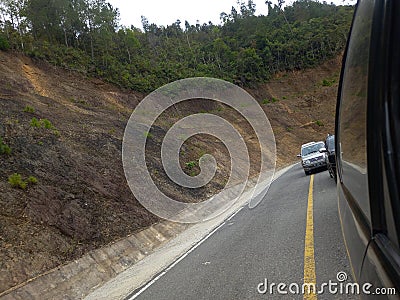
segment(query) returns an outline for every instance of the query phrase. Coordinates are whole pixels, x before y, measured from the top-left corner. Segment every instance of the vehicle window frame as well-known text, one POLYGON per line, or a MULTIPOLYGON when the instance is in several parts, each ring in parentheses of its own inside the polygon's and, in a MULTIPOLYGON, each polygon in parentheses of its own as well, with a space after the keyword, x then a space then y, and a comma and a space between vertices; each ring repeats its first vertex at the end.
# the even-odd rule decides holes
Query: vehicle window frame
POLYGON ((368 163, 374 172, 369 175, 372 234, 372 238, 369 247, 376 248, 380 261, 393 283, 400 288, 399 217, 399 196, 398 192, 399 186, 399 171, 396 167, 396 162, 393 158, 393 154, 400 154, 395 150, 400 150, 399 145, 400 132, 393 126, 400 125, 400 115, 395 120, 396 112, 400 113, 398 106, 400 95, 399 91, 400 75, 399 53, 400 49, 393 39, 393 33, 399 37, 400 31, 400 24, 398 17, 400 6, 398 1, 385 0, 378 1, 374 16, 372 51, 370 55, 370 66, 368 100, 368 163))
MULTIPOLYGON (((372 31, 370 61, 368 97, 367 132, 368 178, 370 199, 372 235, 369 247, 374 247, 378 250, 377 254, 394 284, 400 287, 400 271, 399 232, 393 232, 393 222, 397 220, 397 227, 399 215, 395 216, 393 209, 399 209, 392 207, 393 203, 398 203, 398 194, 394 194, 399 189, 398 180, 393 159, 393 153, 400 148, 393 148, 393 126, 393 117, 396 111, 391 109, 390 105, 398 104, 400 95, 398 91, 399 79, 399 70, 395 70, 393 60, 398 58, 400 52, 394 52, 398 46, 392 39, 394 33, 399 34, 400 28, 395 26, 400 26, 396 12, 400 13, 400 6, 398 1, 385 0, 376 2, 372 31), (394 80, 397 80, 397 90, 393 88, 394 80)), ((396 136, 394 142, 399 142, 396 136)))
POLYGON ((387 229, 384 202, 376 199, 381 199, 384 192, 383 171, 382 142, 382 132, 384 125, 384 120, 383 107, 388 85, 387 79, 388 65, 388 56, 389 42, 387 28, 389 21, 387 7, 389 3, 385 0, 376 2, 373 19, 373 23, 371 35, 371 45, 370 49, 368 82, 367 127, 367 150, 368 176, 371 225, 372 235, 380 233, 386 233, 387 229))
POLYGON ((400 244, 400 166, 400 77, 400 19, 397 17, 400 12, 400 2, 394 1, 391 5, 390 10, 392 18, 390 24, 390 28, 388 35, 390 41, 388 57, 388 94, 384 106, 385 119, 386 121, 383 133, 383 146, 385 157, 385 166, 388 192, 389 196, 385 198, 385 206, 391 207, 391 216, 386 216, 386 220, 390 226, 388 229, 388 238, 394 242, 398 249, 400 244))
POLYGON ((395 166, 394 154, 400 155, 396 150, 400 150, 399 145, 394 149, 400 138, 400 133, 394 126, 400 126, 400 118, 397 114, 397 124, 393 123, 396 112, 400 113, 393 105, 397 105, 400 98, 399 87, 399 74, 400 64, 393 61, 399 59, 400 47, 393 40, 393 34, 399 36, 400 32, 399 28, 400 24, 395 12, 400 12, 400 7, 398 1, 378 1, 379 5, 375 11, 371 44, 375 44, 371 48, 368 99, 368 126, 367 130, 368 148, 368 164, 372 171, 369 176, 369 180, 372 234, 373 236, 378 235, 385 237, 392 242, 395 247, 399 248, 399 238, 400 226, 399 213, 400 209, 399 196, 399 171, 395 166))

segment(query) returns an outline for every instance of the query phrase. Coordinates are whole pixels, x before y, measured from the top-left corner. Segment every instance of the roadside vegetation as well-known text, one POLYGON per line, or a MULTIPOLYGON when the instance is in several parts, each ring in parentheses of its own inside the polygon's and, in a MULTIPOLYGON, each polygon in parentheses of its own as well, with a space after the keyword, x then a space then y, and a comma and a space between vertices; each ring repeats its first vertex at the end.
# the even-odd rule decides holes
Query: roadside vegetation
POLYGON ((0 136, 0 155, 4 154, 6 155, 10 155, 11 153, 11 149, 8 145, 4 143, 2 138, 0 136))
POLYGON ((13 173, 15 174, 10 175, 8 179, 9 184, 14 188, 19 188, 23 190, 24 190, 30 185, 36 185, 38 182, 37 178, 33 176, 30 176, 25 180, 24 181, 22 175, 18 173, 13 173))
POLYGON ((34 113, 35 111, 36 110, 32 107, 27 105, 27 107, 26 105, 23 111, 29 113, 34 113))
POLYGON ((308 0, 300 0, 283 8, 284 1, 279 1, 279 6, 266 2, 269 11, 267 16, 256 16, 256 7, 252 0, 240 3, 229 12, 221 12, 221 25, 209 23, 193 24, 179 20, 169 26, 159 26, 142 17, 142 29, 122 26, 118 22, 119 11, 104 0, 60 0, 56 1, 42 0, 0 0, 0 9, 2 17, 0 23, 0 50, 12 49, 22 51, 34 58, 43 59, 55 65, 105 79, 122 87, 142 92, 149 92, 162 85, 178 79, 196 76, 208 76, 221 78, 240 85, 250 87, 266 81, 277 72, 300 69, 315 66, 341 52, 345 45, 353 10, 353 6, 340 6, 308 0))
POLYGON ((60 136, 60 133, 48 119, 38 119, 34 117, 33 117, 30 122, 30 126, 34 128, 42 128, 47 129, 52 131, 54 135, 59 136, 60 136))

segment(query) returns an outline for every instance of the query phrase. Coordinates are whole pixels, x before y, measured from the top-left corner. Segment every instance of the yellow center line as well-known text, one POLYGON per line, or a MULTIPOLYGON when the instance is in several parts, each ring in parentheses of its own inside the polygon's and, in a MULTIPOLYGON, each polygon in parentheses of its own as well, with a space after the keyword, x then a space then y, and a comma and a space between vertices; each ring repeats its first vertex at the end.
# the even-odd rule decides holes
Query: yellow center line
POLYGON ((313 189, 314 175, 311 175, 309 188, 308 201, 307 214, 306 231, 305 240, 304 263, 304 299, 317 299, 316 290, 316 276, 315 269, 314 246, 314 241, 313 208, 313 189))

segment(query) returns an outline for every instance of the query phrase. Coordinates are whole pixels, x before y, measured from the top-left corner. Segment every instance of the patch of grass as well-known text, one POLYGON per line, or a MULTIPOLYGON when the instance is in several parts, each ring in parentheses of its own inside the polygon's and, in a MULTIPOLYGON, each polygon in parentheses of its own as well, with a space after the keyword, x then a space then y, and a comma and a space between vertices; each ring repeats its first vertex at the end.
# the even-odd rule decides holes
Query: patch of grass
POLYGON ((286 130, 289 132, 293 131, 293 128, 289 126, 285 128, 287 129, 286 130))
POLYGON ((148 131, 143 133, 145 135, 143 136, 147 138, 145 139, 149 139, 153 138, 153 134, 148 131))
POLYGON ((315 124, 321 127, 324 126, 323 122, 319 120, 317 120, 316 119, 315 124))
POLYGON ((322 84, 322 86, 326 86, 328 87, 332 86, 335 82, 335 81, 334 79, 330 80, 326 79, 323 79, 322 84))
POLYGON ((26 189, 27 185, 27 182, 23 181, 21 175, 17 173, 13 173, 15 174, 10 175, 8 179, 9 184, 14 188, 26 189))
POLYGON ((43 127, 47 129, 54 129, 54 127, 52 123, 47 119, 41 119, 40 121, 43 127))
POLYGON ((262 104, 266 105, 264 104, 274 103, 279 101, 279 99, 272 97, 271 99, 267 99, 267 98, 262 101, 262 104))
POLYGON ((262 101, 262 105, 263 103, 265 105, 270 103, 270 100, 269 99, 265 99, 262 101))
POLYGON ((40 121, 36 118, 35 117, 33 118, 32 119, 30 123, 30 126, 36 128, 40 128, 41 126, 41 125, 40 121))
POLYGON ((288 98, 285 96, 283 96, 282 99, 285 100, 288 98))
POLYGON ((51 122, 47 119, 42 119, 38 120, 38 119, 34 117, 31 121, 30 124, 31 127, 38 128, 44 128, 50 130, 54 131, 53 132, 56 136, 60 136, 60 133, 51 122))
POLYGON ((38 179, 37 178, 33 176, 29 176, 27 180, 23 180, 22 175, 17 173, 14 173, 8 177, 8 181, 10 185, 14 188, 19 188, 23 190, 25 190, 28 186, 29 185, 35 185, 38 183, 38 179))
POLYGON ((3 142, 2 138, 0 138, 0 154, 4 154, 9 155, 11 154, 11 149, 8 145, 3 142))
POLYGON ((28 183, 34 185, 38 183, 38 179, 37 178, 33 176, 29 176, 27 180, 28 183))
POLYGON ((34 113, 35 111, 36 110, 32 107, 27 105, 27 107, 26 105, 23 111, 24 112, 30 113, 34 113))
POLYGON ((190 170, 194 168, 196 165, 197 167, 197 162, 193 161, 188 162, 186 163, 186 167, 190 170))

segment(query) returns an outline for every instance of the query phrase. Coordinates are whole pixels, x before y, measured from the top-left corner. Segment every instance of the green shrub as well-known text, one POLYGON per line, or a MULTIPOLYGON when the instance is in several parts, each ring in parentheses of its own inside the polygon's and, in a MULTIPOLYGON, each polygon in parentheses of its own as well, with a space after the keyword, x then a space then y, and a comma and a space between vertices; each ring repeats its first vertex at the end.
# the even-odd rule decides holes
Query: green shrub
POLYGON ((273 97, 271 100, 272 103, 278 102, 280 100, 278 99, 273 97))
POLYGON ((11 148, 7 145, 4 143, 3 142, 1 137, 0 139, 0 154, 4 154, 8 155, 11 154, 11 148))
POLYGON ((30 126, 35 128, 39 128, 41 127, 41 123, 38 119, 34 117, 34 119, 33 117, 30 123, 30 126))
POLYGON ((23 181, 21 175, 17 173, 13 173, 15 174, 10 175, 8 179, 9 184, 14 188, 17 188, 26 189, 27 185, 27 182, 23 181))
POLYGON ((0 50, 5 51, 7 51, 10 47, 10 45, 6 37, 0 34, 0 50))
POLYGON ((60 135, 60 133, 48 119, 42 119, 38 120, 38 119, 34 117, 31 121, 30 124, 31 127, 38 128, 43 128, 53 130, 54 136, 55 134, 58 138, 60 135))
POLYGON ((34 113, 35 111, 36 110, 32 107, 28 106, 26 106, 23 111, 29 113, 34 113))
POLYGON ((329 80, 325 79, 322 81, 322 86, 328 86, 328 87, 332 86, 335 82, 334 78, 333 80, 329 80))
POLYGON ((262 101, 262 104, 266 104, 278 102, 279 100, 279 99, 272 97, 271 99, 267 99, 267 98, 262 101))
POLYGON ((54 127, 51 122, 47 119, 41 119, 40 122, 43 127, 47 129, 54 129, 54 127))
POLYGON ((187 168, 190 169, 194 168, 197 164, 197 162, 193 161, 189 161, 191 162, 187 162, 186 165, 187 168))
POLYGON ((10 175, 8 179, 9 184, 14 188, 19 188, 24 190, 28 187, 28 183, 30 185, 35 185, 38 183, 38 179, 37 178, 33 176, 29 176, 27 180, 23 180, 22 175, 17 173, 13 173, 15 174, 10 175))
POLYGON ((268 99, 264 99, 262 102, 262 104, 269 104, 270 102, 270 100, 268 99))
POLYGON ((38 183, 38 182, 37 178, 33 176, 29 176, 27 180, 27 181, 29 184, 33 184, 34 185, 38 183))
POLYGON ((318 120, 314 122, 316 123, 315 124, 319 126, 324 126, 323 122, 319 120, 318 120))

